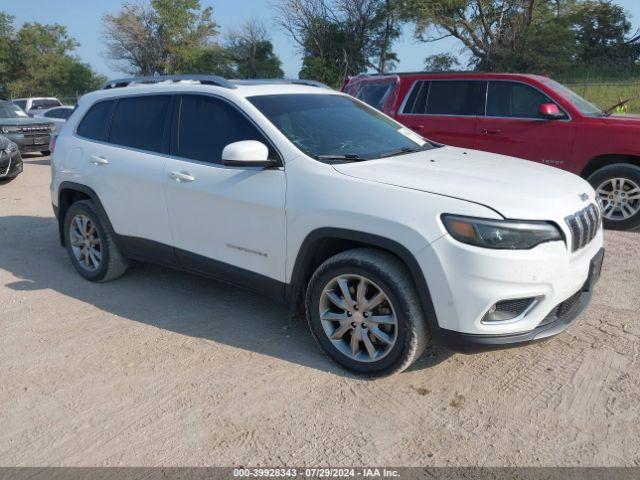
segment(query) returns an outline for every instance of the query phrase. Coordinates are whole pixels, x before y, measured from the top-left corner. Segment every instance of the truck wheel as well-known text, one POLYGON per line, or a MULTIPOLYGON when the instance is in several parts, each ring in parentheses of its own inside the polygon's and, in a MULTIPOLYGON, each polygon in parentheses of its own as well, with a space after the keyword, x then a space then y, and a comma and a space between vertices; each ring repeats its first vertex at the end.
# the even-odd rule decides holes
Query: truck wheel
POLYGON ((65 243, 71 262, 80 275, 86 279, 95 282, 105 282, 120 277, 128 269, 128 262, 120 252, 108 228, 107 223, 93 203, 87 200, 82 200, 71 205, 65 215, 64 226, 65 243))
POLYGON ((603 222, 605 228, 619 230, 628 230, 640 226, 640 167, 628 164, 612 164, 598 170, 587 179, 595 190, 602 204, 603 222))
POLYGON ((360 248, 340 253, 328 259, 316 270, 309 283, 305 303, 307 320, 314 339, 330 358, 346 368, 372 376, 390 375, 406 369, 422 354, 430 341, 426 320, 413 282, 404 265, 394 256, 386 252, 372 248, 360 248))

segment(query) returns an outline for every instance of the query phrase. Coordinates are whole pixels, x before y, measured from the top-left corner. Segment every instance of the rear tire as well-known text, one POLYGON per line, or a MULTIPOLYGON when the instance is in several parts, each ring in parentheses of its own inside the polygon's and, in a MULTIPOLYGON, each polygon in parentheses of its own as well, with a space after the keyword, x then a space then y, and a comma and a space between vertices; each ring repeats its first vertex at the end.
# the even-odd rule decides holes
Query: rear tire
POLYGON ((359 248, 335 255, 324 262, 313 275, 308 286, 305 303, 307 320, 314 339, 330 358, 348 369, 371 376, 383 376, 401 372, 410 366, 424 351, 430 342, 430 338, 425 317, 412 279, 404 265, 394 256, 386 252, 372 248, 359 248))
POLYGON ((64 232, 66 249, 73 265, 80 275, 89 281, 98 282, 106 282, 117 278, 124 274, 128 267, 128 262, 118 248, 108 227, 108 222, 92 202, 88 200, 82 200, 71 205, 66 213, 64 221, 64 232))
POLYGON ((603 211, 603 223, 605 228, 617 230, 630 230, 640 226, 640 167, 634 165, 618 163, 606 166, 593 173, 588 180, 595 190, 602 203, 603 211))

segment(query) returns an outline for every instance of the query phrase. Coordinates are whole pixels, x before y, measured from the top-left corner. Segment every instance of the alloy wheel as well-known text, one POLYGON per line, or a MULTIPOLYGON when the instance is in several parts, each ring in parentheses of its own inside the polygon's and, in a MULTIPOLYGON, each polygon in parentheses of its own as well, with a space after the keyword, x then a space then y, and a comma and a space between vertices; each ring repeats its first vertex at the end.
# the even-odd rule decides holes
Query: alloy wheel
POLYGON ((346 274, 333 278, 324 288, 320 298, 319 307, 320 318, 324 332, 335 347, 344 355, 359 362, 371 362, 380 360, 388 354, 396 343, 398 332, 398 323, 396 314, 389 298, 377 284, 361 275, 346 274))
POLYGON ((607 219, 613 221, 619 221, 628 219, 637 214, 640 210, 640 186, 633 181, 627 178, 612 178, 603 182, 597 187, 596 192, 601 202, 603 216, 607 219))
POLYGON ((102 255, 102 247, 100 237, 97 228, 91 219, 84 215, 78 214, 71 220, 69 237, 72 251, 75 258, 82 267, 88 271, 94 271, 101 267, 102 255))

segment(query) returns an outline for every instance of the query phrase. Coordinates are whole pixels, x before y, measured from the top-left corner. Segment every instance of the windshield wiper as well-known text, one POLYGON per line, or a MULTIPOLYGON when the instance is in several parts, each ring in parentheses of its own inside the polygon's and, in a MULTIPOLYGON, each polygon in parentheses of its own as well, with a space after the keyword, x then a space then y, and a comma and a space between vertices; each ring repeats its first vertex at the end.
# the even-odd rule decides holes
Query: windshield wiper
POLYGON ((426 150, 423 148, 417 148, 405 147, 391 152, 390 152, 379 155, 378 158, 383 158, 395 156, 405 154, 420 152, 426 150))
POLYGON ((640 97, 637 95, 620 101, 611 107, 605 110, 603 110, 603 116, 609 116, 618 108, 624 107, 626 105, 630 102, 640 97))
POLYGON ((328 154, 326 155, 316 155, 316 159, 321 160, 332 160, 353 161, 362 161, 367 159, 363 158, 356 154, 328 154))

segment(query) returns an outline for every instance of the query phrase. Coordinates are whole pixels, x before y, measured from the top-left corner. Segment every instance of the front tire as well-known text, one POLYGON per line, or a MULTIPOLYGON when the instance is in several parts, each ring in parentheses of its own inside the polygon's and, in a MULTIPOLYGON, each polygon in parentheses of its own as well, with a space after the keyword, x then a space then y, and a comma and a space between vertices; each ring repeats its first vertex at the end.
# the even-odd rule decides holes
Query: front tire
POLYGON ((86 279, 95 282, 105 282, 118 278, 127 271, 128 263, 116 245, 107 226, 107 222, 93 203, 88 200, 82 200, 71 205, 65 214, 64 227, 65 243, 71 262, 80 275, 86 279))
POLYGON ((371 248, 359 248, 335 255, 323 263, 312 276, 307 291, 305 304, 307 320, 314 339, 329 357, 341 365, 356 372, 374 376, 390 375, 405 370, 423 353, 430 341, 426 320, 412 279, 404 265, 394 256, 386 252, 371 248))
POLYGON ((640 167, 628 164, 613 164, 598 170, 587 179, 595 190, 602 204, 603 222, 605 228, 617 230, 630 230, 640 226, 640 167))

